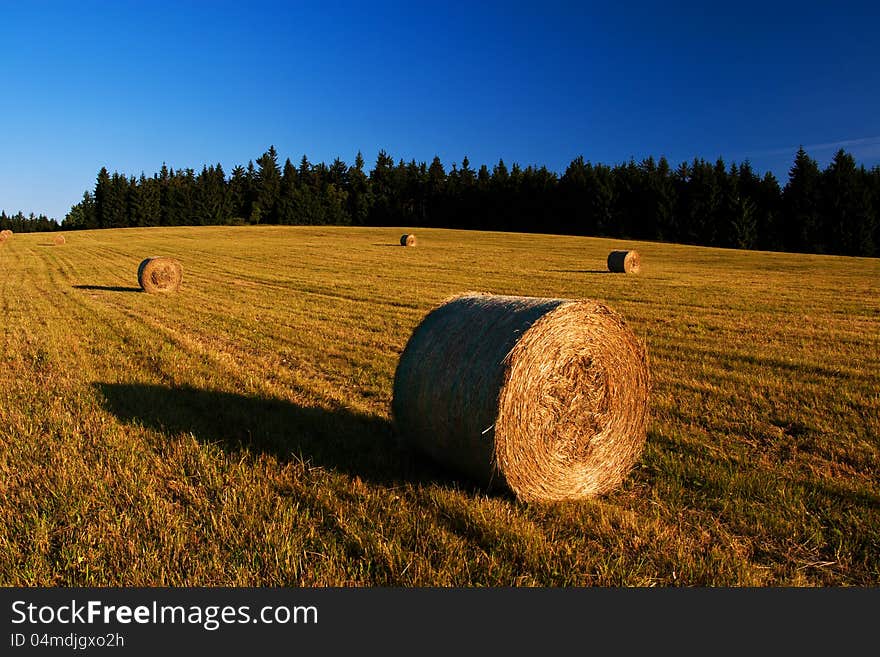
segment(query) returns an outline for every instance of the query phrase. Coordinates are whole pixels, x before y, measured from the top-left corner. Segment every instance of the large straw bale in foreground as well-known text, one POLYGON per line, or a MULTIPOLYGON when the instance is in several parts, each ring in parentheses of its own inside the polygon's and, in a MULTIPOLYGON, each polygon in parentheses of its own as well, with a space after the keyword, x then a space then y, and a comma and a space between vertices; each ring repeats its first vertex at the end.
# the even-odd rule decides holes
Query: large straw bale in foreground
POLYGON ((399 361, 395 376, 392 411, 397 439, 481 483, 506 485, 522 501, 583 500, 616 489, 643 452, 646 433, 650 380, 646 350, 618 313, 596 301, 503 296, 470 293, 451 299, 429 313, 413 333, 399 361))
POLYGON ((138 270, 138 283, 145 292, 152 293, 174 292, 179 289, 182 278, 182 267, 178 260, 162 256, 153 256, 147 258, 140 263, 138 270))
POLYGON ((619 250, 610 252, 607 260, 607 264, 609 271, 619 273, 631 273, 635 274, 639 273, 641 265, 641 259, 640 254, 636 251, 631 250, 627 251, 619 250))
POLYGON ((416 239, 414 234, 403 234, 400 239, 400 246, 416 246, 416 239))

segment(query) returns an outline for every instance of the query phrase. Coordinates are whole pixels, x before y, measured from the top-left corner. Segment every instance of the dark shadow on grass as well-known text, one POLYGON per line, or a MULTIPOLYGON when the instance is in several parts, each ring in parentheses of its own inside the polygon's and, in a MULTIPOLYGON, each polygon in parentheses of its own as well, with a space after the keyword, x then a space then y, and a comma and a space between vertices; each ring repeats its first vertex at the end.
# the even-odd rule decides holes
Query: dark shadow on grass
POLYGON ((73 288, 77 289, 102 291, 123 292, 140 292, 143 290, 139 287, 113 286, 81 285, 74 285, 73 288))
POLYGON ((283 400, 183 387, 173 388, 155 385, 98 383, 96 387, 103 396, 106 408, 123 422, 136 423, 167 434, 190 433, 200 442, 216 444, 230 454, 246 449, 252 452, 270 454, 284 461, 302 459, 314 465, 384 485, 399 485, 407 482, 418 483, 459 484, 463 489, 481 493, 475 485, 456 481, 456 475, 447 472, 418 454, 400 447, 393 435, 391 423, 382 418, 357 413, 344 408, 329 409, 300 406, 283 400))
POLYGON ((397 243, 374 243, 370 244, 373 246, 392 247, 402 248, 402 246, 399 242, 397 243))
POLYGON ((587 270, 565 269, 554 269, 552 270, 547 270, 548 272, 561 273, 568 273, 591 274, 607 274, 614 273, 607 270, 587 270))

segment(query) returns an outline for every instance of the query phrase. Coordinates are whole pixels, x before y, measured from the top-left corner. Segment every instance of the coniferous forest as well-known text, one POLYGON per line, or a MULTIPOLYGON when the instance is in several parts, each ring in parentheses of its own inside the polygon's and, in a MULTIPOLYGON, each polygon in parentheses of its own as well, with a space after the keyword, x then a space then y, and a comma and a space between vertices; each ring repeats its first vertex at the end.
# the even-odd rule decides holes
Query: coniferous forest
POLYGON ((0 211, 0 230, 11 230, 14 232, 40 232, 58 230, 60 227, 57 221, 41 214, 39 215, 30 214, 26 216, 20 211, 13 215, 7 215, 5 211, 0 211))
POLYGON ((351 166, 338 158, 329 164, 312 164, 305 155, 296 167, 288 158, 281 166, 274 146, 257 159, 226 173, 219 163, 200 170, 163 168, 153 176, 130 177, 101 168, 93 191, 87 191, 60 224, 64 229, 227 224, 282 224, 432 227, 549 233, 661 241, 721 247, 864 256, 880 256, 880 165, 868 170, 841 148, 824 170, 801 147, 798 151, 783 186, 771 173, 759 174, 746 162, 739 164, 695 159, 672 168, 664 157, 608 166, 575 158, 561 176, 543 167, 507 165, 501 160, 492 167, 473 167, 468 159, 446 166, 436 156, 431 163, 397 160, 382 149, 368 171, 360 152, 351 166))

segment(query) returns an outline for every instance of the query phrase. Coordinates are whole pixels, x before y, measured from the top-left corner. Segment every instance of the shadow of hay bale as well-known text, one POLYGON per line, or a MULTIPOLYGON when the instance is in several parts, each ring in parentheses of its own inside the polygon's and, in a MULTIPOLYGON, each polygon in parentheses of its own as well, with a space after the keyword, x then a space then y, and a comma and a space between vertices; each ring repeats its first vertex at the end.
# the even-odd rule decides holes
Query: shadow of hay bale
POLYGON ((138 287, 118 286, 110 286, 88 285, 73 285, 74 289, 98 291, 125 292, 133 292, 140 293, 144 291, 138 287))
POLYGON ((301 458, 322 467, 384 485, 398 485, 405 482, 453 484, 443 470, 419 455, 398 448, 393 439, 390 422, 378 417, 361 414, 342 408, 305 407, 282 400, 185 387, 166 387, 157 385, 100 383, 94 385, 103 397, 105 408, 123 422, 137 424, 170 435, 182 433, 192 434, 199 442, 216 444, 229 453, 239 453, 243 448, 272 455, 284 461, 301 458))

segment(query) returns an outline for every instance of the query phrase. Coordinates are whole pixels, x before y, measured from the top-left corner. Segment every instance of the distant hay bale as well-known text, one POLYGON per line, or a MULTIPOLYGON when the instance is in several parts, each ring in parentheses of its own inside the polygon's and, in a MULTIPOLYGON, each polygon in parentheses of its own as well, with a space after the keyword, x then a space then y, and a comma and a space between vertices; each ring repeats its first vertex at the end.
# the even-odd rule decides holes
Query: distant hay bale
POLYGON ((182 278, 182 266, 178 261, 172 258, 161 256, 153 256, 147 258, 140 263, 138 270, 138 283, 145 292, 152 293, 159 293, 174 292, 179 289, 182 278))
POLYGON ((469 293, 453 298, 432 310, 412 333, 395 372, 392 412, 395 433, 400 441, 483 484, 507 486, 521 501, 553 501, 582 499, 604 494, 618 487, 642 453, 646 437, 650 380, 646 349, 619 314, 598 301, 520 297, 469 293))
POLYGON ((53 237, 53 241, 55 245, 62 245, 66 243, 66 238, 62 235, 56 235, 53 237))
POLYGON ((620 273, 630 273, 637 274, 640 270, 640 254, 636 251, 631 251, 617 250, 610 253, 607 260, 608 271, 620 273))
POLYGON ((400 239, 400 246, 416 246, 416 240, 415 235, 411 234, 403 234, 400 239))

